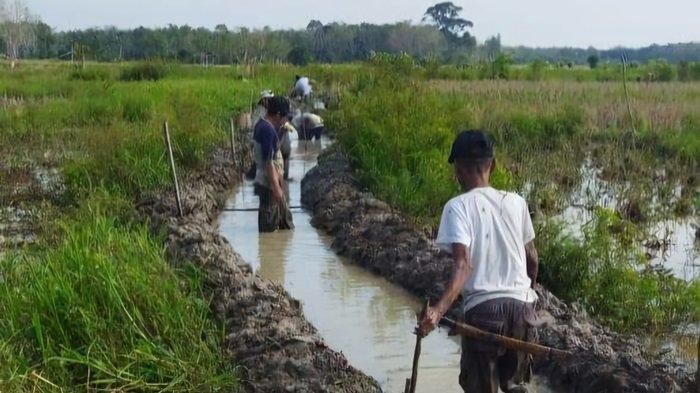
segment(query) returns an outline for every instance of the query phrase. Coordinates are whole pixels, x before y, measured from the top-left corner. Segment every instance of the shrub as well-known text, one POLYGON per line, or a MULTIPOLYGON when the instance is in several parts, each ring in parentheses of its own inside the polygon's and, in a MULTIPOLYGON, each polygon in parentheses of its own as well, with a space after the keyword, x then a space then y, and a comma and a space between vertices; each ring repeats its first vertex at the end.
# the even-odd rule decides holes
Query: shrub
POLYGON ((583 239, 577 240, 569 235, 561 223, 548 221, 538 226, 537 245, 541 260, 540 279, 541 283, 567 302, 577 302, 605 324, 621 331, 629 331, 646 328, 667 329, 683 322, 697 321, 697 306, 700 302, 700 281, 686 282, 674 277, 666 270, 655 268, 646 268, 640 271, 646 260, 640 251, 629 244, 627 237, 632 236, 635 230, 634 225, 623 221, 615 212, 599 209, 593 219, 583 227, 583 239))
POLYGON ((69 74, 69 80, 92 81, 104 81, 110 78, 106 71, 101 69, 81 68, 77 68, 69 74))
POLYGON ((161 79, 166 76, 167 70, 165 64, 157 62, 146 62, 130 66, 122 70, 120 77, 120 81, 142 81, 147 80, 156 81, 161 79))
POLYGON ((152 102, 144 97, 136 98, 138 97, 127 97, 122 104, 122 117, 126 120, 133 123, 138 122, 146 122, 152 118, 153 114, 153 106, 152 102))
POLYGON ((675 71, 673 67, 669 63, 664 60, 659 60, 653 64, 653 67, 657 80, 663 82, 667 82, 671 81, 675 79, 675 71))
POLYGON ((287 57, 287 61, 292 64, 296 66, 303 66, 307 65, 311 57, 306 48, 302 47, 295 47, 288 53, 287 57))
POLYGON ((544 73, 546 67, 546 63, 544 61, 540 60, 536 60, 531 63, 530 68, 530 73, 531 71, 530 78, 528 79, 538 81, 543 79, 544 73))
POLYGON ((689 76, 691 80, 696 81, 700 81, 700 62, 694 62, 689 65, 689 76))
POLYGON ((589 65, 590 68, 593 69, 597 68, 599 61, 599 57, 596 55, 590 55, 587 59, 587 61, 589 65))

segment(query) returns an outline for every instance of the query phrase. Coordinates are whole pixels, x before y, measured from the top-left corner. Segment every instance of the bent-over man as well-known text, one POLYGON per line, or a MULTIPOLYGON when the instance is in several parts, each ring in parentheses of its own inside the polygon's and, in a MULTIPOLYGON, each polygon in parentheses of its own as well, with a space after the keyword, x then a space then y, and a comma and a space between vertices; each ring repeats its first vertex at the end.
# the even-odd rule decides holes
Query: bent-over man
MULTIPOLYGON (((538 256, 533 242, 535 235, 526 201, 516 194, 497 190, 490 186, 489 180, 495 166, 492 143, 483 131, 464 131, 457 136, 452 146, 448 162, 453 164, 456 177, 464 193, 452 199, 445 205, 436 242, 439 247, 452 254, 454 263, 452 277, 438 303, 428 309, 418 326, 418 333, 425 335, 433 329, 461 292, 463 297, 462 312, 466 323, 486 331, 526 341, 534 341, 534 325, 537 321, 534 306, 537 296, 533 289, 538 270, 538 256)), ((496 344, 462 337, 460 385, 467 393, 496 393, 500 387, 506 393, 527 392, 526 384, 531 376, 530 355, 506 349, 496 344)))
POLYGON ((278 134, 279 139, 280 143, 280 149, 282 156, 284 165, 283 176, 283 180, 289 180, 289 170, 291 151, 291 134, 297 131, 291 123, 292 117, 290 113, 287 117, 287 121, 280 127, 278 134))

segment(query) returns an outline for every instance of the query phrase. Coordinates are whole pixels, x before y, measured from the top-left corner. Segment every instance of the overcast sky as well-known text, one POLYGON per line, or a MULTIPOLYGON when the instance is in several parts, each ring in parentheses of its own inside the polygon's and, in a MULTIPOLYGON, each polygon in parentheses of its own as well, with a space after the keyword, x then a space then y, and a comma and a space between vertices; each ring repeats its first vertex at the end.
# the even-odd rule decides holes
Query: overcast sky
MULTIPOLYGON (((481 43, 486 37, 500 33, 504 45, 553 46, 569 46, 606 48, 619 45, 638 47, 656 43, 662 44, 679 42, 700 41, 700 0, 668 0, 660 1, 638 0, 454 0, 455 4, 464 7, 463 16, 474 22, 473 32, 481 43)), ((222 22, 230 28, 243 26, 253 28, 268 26, 275 28, 302 28, 313 18, 323 22, 370 23, 388 23, 409 20, 419 23, 425 9, 438 0, 251 0, 25 0, 33 11, 46 23, 60 30, 64 30, 112 25, 123 28, 164 26, 170 23, 212 28, 222 22)))

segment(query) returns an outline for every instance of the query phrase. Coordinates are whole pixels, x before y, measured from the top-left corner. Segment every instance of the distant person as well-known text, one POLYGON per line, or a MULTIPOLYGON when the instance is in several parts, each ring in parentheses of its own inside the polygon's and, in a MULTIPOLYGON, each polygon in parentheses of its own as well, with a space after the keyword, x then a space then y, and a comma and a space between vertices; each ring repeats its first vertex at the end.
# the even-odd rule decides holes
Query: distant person
MULTIPOLYGON (((525 341, 534 341, 534 328, 538 321, 535 311, 536 294, 533 288, 537 279, 538 257, 533 241, 535 234, 526 201, 517 194, 498 190, 490 186, 489 180, 495 166, 492 143, 483 131, 466 131, 459 134, 454 141, 448 161, 452 164, 463 193, 447 202, 443 211, 436 242, 440 248, 452 254, 454 262, 452 277, 438 303, 429 308, 419 323, 418 334, 426 335, 435 328, 441 318, 461 293, 463 297, 461 309, 466 323, 486 331, 525 341)), ((528 354, 506 349, 497 344, 463 337, 459 382, 466 393, 498 392, 517 393, 527 392, 526 384, 531 378, 531 359, 528 354)))
POLYGON ((305 76, 295 75, 295 84, 292 90, 291 96, 296 99, 300 99, 306 102, 313 92, 312 84, 313 82, 309 77, 305 76))
POLYGON ((289 175, 289 162, 291 154, 291 134, 296 132, 295 127, 291 124, 292 116, 293 114, 289 113, 285 122, 279 129, 278 135, 280 142, 280 150, 283 158, 284 166, 284 180, 290 180, 289 175))
POLYGON ((289 209, 283 190, 283 162, 278 135, 278 131, 285 123, 290 110, 289 101, 283 97, 269 97, 266 116, 258 121, 254 128, 253 137, 254 145, 253 149, 256 166, 256 174, 254 182, 255 194, 260 198, 258 217, 258 226, 259 232, 273 232, 279 229, 294 229, 291 211, 289 209))
POLYGON ((274 97, 274 93, 270 90, 265 90, 260 93, 259 99, 256 105, 252 110, 251 118, 252 120, 252 125, 256 125, 260 119, 265 117, 267 113, 267 109, 269 105, 269 100, 274 97))
POLYGON ((292 122, 298 133, 300 140, 310 140, 313 138, 316 140, 320 140, 325 128, 323 120, 321 117, 315 114, 306 112, 308 113, 300 113, 295 116, 292 122))

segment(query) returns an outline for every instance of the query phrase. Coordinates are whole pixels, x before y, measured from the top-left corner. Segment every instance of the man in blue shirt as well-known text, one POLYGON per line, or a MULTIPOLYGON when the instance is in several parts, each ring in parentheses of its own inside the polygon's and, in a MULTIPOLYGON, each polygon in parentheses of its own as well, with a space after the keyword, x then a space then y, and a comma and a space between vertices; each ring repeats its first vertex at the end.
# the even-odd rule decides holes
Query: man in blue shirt
POLYGON ((289 101, 283 97, 271 97, 268 102, 267 114, 257 122, 254 128, 253 137, 254 144, 253 148, 256 166, 256 174, 254 182, 255 192, 260 199, 258 219, 259 232, 273 232, 279 229, 293 229, 294 227, 291 213, 287 204, 283 189, 283 181, 284 165, 277 131, 286 123, 290 107, 289 101))

